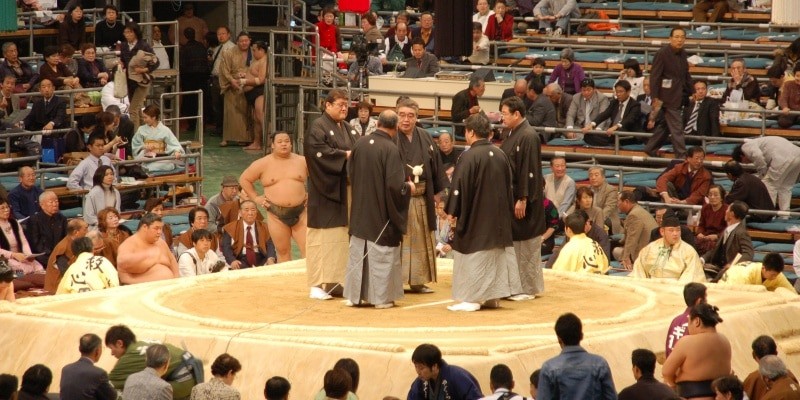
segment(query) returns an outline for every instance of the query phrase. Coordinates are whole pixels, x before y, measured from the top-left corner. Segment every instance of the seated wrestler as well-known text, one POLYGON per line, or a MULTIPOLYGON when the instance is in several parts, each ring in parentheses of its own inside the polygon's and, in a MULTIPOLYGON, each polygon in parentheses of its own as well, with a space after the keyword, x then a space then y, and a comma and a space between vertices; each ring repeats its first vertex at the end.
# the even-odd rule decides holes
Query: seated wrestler
POLYGON ((791 284, 783 273, 784 267, 784 261, 781 255, 772 251, 765 256, 762 263, 752 262, 744 262, 729 266, 722 274, 719 282, 723 283, 749 285, 763 285, 768 291, 774 291, 779 287, 784 288, 796 293, 795 287, 791 284))
POLYGON ((270 237, 267 228, 264 223, 257 221, 256 216, 259 212, 254 201, 247 200, 241 204, 240 218, 224 226, 221 246, 225 261, 229 264, 231 269, 249 268, 263 265, 270 263, 267 243, 270 237))
POLYGON ((73 254, 78 256, 64 273, 64 277, 59 284, 56 294, 73 294, 105 289, 119 286, 119 280, 117 271, 111 262, 101 255, 96 255, 94 250, 102 248, 103 242, 97 231, 89 232, 85 237, 76 239, 71 246, 73 254))
POLYGON ((731 360, 732 354, 730 342, 724 335, 716 331, 716 325, 723 321, 718 312, 718 308, 705 302, 693 307, 690 313, 687 336, 682 337, 664 363, 662 373, 664 383, 676 390, 679 396, 686 399, 711 400, 715 399, 715 393, 710 384, 714 379, 731 374, 731 360))
MULTIPOLYGON (((177 253, 178 255, 182 254, 193 247, 192 235, 194 231, 202 229, 208 229, 209 223, 209 212, 203 207, 198 206, 190 210, 188 217, 190 225, 190 228, 181 234, 177 239, 177 253)), ((218 241, 215 236, 211 242, 211 252, 217 252, 219 248, 218 241)))
POLYGON ((159 216, 149 212, 141 218, 137 232, 122 243, 119 247, 119 253, 117 259, 117 266, 121 284, 131 284, 175 278, 179 277, 178 264, 173 254, 164 241, 160 240, 164 224, 159 216))
POLYGON ((67 234, 54 248, 48 260, 46 269, 44 289, 50 293, 55 293, 64 273, 75 259, 71 246, 74 240, 84 237, 88 232, 89 228, 87 223, 83 219, 73 218, 67 224, 67 234))
POLYGON ((291 261, 291 239, 294 238, 298 245, 301 257, 305 257, 306 217, 306 184, 308 173, 304 157, 293 153, 291 136, 285 132, 278 132, 273 136, 272 153, 252 163, 241 175, 240 182, 242 189, 259 204, 266 208, 268 215, 268 230, 276 249, 278 262, 291 261), (259 181, 264 189, 264 195, 259 197, 254 188, 254 181, 259 181))
POLYGON ((700 258, 695 249, 681 239, 681 231, 680 222, 677 217, 667 216, 662 219, 661 228, 661 238, 650 243, 641 250, 634 263, 632 276, 638 278, 671 278, 685 283, 692 282, 705 282, 705 275, 700 258))
POLYGON ((561 249, 557 259, 553 265, 553 270, 577 272, 605 274, 608 270, 609 266, 608 259, 604 251, 600 245, 585 234, 586 221, 580 213, 576 212, 568 215, 565 219, 565 231, 568 241, 561 249))

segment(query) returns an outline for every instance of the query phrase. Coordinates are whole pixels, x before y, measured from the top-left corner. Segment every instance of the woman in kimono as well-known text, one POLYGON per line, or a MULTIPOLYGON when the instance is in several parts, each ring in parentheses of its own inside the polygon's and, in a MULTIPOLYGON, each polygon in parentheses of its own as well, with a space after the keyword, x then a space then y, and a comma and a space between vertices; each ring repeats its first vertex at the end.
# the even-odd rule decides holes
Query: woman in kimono
POLYGON ((175 157, 176 161, 165 160, 161 161, 156 161, 143 164, 143 168, 148 172, 165 171, 170 171, 175 169, 177 164, 183 154, 183 150, 176 137, 169 128, 159 121, 160 109, 154 105, 149 105, 143 110, 142 121, 145 123, 139 127, 133 138, 132 145, 133 154, 136 159, 143 159, 161 156, 170 155, 175 157))

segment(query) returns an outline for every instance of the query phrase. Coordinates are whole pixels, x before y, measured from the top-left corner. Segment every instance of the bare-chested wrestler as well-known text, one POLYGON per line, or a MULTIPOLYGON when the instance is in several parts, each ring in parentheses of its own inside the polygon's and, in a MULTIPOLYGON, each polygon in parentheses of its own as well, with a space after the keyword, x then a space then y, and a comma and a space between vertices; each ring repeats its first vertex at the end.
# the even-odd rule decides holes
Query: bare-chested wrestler
POLYGON ((121 284, 133 284, 175 278, 179 277, 178 263, 165 242, 160 240, 164 224, 159 216, 153 213, 147 213, 141 218, 138 231, 119 245, 117 260, 117 267, 121 284))
POLYGON ((265 42, 261 41, 256 41, 251 47, 253 56, 253 60, 245 74, 244 83, 244 94, 249 106, 253 108, 254 122, 254 140, 250 145, 244 148, 244 150, 261 150, 264 119, 264 103, 265 99, 264 88, 264 83, 266 79, 267 65, 267 46, 265 42))
POLYGON ((732 373, 731 366, 731 359, 732 355, 730 343, 726 337, 716 331, 716 325, 722 321, 718 313, 718 308, 706 303, 694 305, 690 313, 688 329, 688 336, 684 336, 675 346, 663 366, 662 372, 664 383, 674 388, 681 397, 686 399, 713 400, 715 396, 715 392, 712 388, 711 384, 715 379, 732 373))
POLYGON ((292 153, 292 137, 286 132, 275 132, 272 141, 272 153, 252 163, 241 175, 239 181, 243 191, 258 204, 264 207, 268 213, 268 230, 276 249, 278 262, 291 261, 291 238, 296 241, 302 257, 305 258, 306 226, 306 183, 308 172, 304 156, 292 153), (258 196, 254 184, 256 180, 260 182, 264 190, 264 196, 258 196))

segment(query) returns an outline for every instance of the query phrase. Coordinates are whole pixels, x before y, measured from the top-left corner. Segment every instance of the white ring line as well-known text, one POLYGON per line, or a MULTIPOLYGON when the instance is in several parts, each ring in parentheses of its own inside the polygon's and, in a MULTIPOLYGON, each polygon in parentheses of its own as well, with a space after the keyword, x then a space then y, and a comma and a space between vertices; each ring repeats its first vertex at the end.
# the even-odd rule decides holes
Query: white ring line
POLYGON ((454 300, 450 299, 446 300, 419 304, 403 307, 401 307, 401 309, 406 310, 433 306, 446 304, 454 302, 454 300))

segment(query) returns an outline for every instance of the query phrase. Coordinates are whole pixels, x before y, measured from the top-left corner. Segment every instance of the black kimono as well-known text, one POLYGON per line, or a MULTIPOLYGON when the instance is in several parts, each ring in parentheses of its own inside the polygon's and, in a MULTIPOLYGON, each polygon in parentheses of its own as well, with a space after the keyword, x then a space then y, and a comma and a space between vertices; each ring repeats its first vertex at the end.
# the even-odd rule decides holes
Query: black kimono
POLYGON ((466 254, 487 250, 509 247, 513 246, 512 237, 513 200, 510 161, 503 151, 490 143, 487 139, 480 139, 472 144, 469 150, 464 152, 456 165, 450 187, 451 191, 446 207, 447 214, 458 219, 452 246, 454 250, 466 254))
POLYGON ((348 226, 346 152, 352 149, 357 139, 357 135, 347 122, 343 121, 337 123, 324 111, 322 116, 314 121, 306 133, 304 141, 304 152, 309 174, 307 227, 320 229, 338 227, 348 226))
POLYGON ((501 149, 508 157, 512 166, 513 196, 512 204, 518 200, 527 197, 526 214, 523 219, 513 219, 512 229, 514 241, 524 241, 542 235, 546 229, 543 199, 543 178, 541 168, 541 149, 539 136, 529 124, 527 120, 523 118, 522 122, 510 132, 508 137, 502 142, 501 149))

